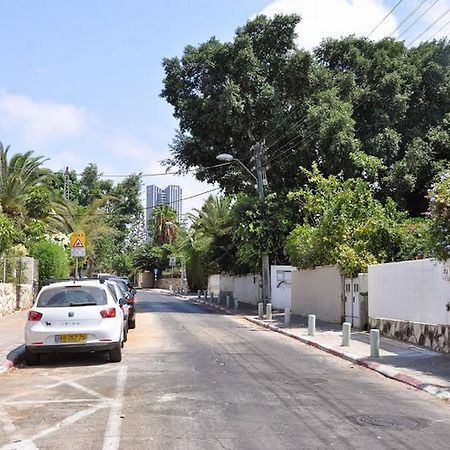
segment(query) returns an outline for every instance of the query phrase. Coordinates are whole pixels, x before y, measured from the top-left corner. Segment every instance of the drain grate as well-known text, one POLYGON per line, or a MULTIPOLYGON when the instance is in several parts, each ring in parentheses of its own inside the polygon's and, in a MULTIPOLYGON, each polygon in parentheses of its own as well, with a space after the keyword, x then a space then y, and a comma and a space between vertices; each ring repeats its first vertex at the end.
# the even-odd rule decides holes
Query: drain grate
POLYGON ((358 416, 352 416, 347 419, 359 425, 365 426, 369 426, 392 429, 406 429, 411 430, 418 429, 422 429, 428 426, 429 424, 427 420, 418 418, 399 416, 377 415, 362 415, 358 416))

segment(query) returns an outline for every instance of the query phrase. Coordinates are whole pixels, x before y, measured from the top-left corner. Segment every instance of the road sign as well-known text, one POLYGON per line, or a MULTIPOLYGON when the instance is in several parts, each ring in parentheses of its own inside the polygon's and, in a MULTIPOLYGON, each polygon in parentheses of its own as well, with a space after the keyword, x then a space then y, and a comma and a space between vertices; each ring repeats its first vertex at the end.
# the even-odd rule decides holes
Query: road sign
POLYGON ((75 232, 70 234, 71 256, 74 257, 85 257, 86 255, 86 250, 85 246, 86 242, 85 233, 77 232, 75 232))
POLYGON ((173 255, 169 257, 169 266, 171 267, 175 267, 176 265, 176 257, 177 256, 173 255))
POLYGON ((153 271, 156 276, 159 272, 159 269, 158 268, 154 268, 153 271))

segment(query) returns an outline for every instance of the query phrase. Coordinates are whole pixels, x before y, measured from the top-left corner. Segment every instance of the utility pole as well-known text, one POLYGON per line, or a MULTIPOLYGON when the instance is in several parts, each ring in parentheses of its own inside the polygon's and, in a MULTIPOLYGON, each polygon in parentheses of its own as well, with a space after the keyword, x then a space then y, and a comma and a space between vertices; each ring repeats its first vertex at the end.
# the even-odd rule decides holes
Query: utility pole
POLYGON ((64 173, 64 181, 63 196, 66 201, 68 201, 70 198, 70 178, 69 169, 67 166, 64 173))
MULTIPOLYGON (((253 147, 255 164, 257 176, 257 188, 261 204, 263 207, 265 197, 263 188, 268 186, 268 182, 266 173, 267 167, 267 152, 264 144, 256 143, 253 147)), ((263 253, 262 256, 262 301, 265 307, 266 303, 270 303, 270 272, 269 257, 267 253, 263 253)))

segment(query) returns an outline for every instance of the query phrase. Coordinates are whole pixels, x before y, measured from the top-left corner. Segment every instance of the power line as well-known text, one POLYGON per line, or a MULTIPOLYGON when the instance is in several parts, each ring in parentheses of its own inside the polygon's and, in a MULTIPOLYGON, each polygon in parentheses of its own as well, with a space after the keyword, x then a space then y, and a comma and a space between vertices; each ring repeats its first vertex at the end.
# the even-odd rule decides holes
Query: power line
POLYGON ((429 41, 433 40, 434 37, 438 34, 450 24, 450 20, 447 22, 429 38, 426 40, 429 41))
POLYGON ((417 41, 427 32, 437 23, 447 15, 450 11, 450 9, 449 9, 442 14, 418 36, 411 42, 410 42, 408 46, 411 46, 417 41))
POLYGON ((427 0, 422 0, 416 8, 406 16, 400 24, 394 29, 390 35, 391 36, 402 27, 402 25, 406 23, 409 19, 410 17, 414 15, 427 0))
POLYGON ((376 25, 368 35, 367 38, 368 38, 378 29, 393 12, 404 0, 399 0, 397 3, 382 20, 376 25))
MULTIPOLYGON (((120 174, 98 174, 98 176, 102 178, 106 177, 119 178, 125 178, 133 175, 137 175, 141 177, 150 177, 170 175, 182 175, 183 173, 187 173, 199 171, 212 169, 224 166, 231 164, 231 162, 226 162, 211 166, 185 170, 186 171, 180 170, 175 172, 171 172, 167 171, 162 173, 150 173, 144 174, 140 173, 120 174)), ((75 172, 75 176, 82 176, 84 173, 75 172)), ((64 171, 57 171, 52 173, 64 174, 64 171)))
POLYGON ((398 40, 402 36, 414 25, 432 8, 441 0, 435 0, 422 14, 418 17, 417 18, 414 22, 410 24, 410 26, 405 29, 397 38, 398 40))
MULTIPOLYGON (((189 200, 206 194, 222 189, 219 187, 215 188, 205 191, 186 197, 181 198, 178 200, 165 203, 162 205, 157 205, 160 206, 168 205, 168 206, 187 200, 189 200)), ((93 213, 92 216, 108 216, 112 215, 117 216, 128 216, 132 214, 118 214, 115 212, 100 212, 98 213, 93 213)), ((60 214, 55 213, 51 213, 48 215, 55 216, 60 216, 60 214)), ((153 209, 156 207, 146 207, 142 209, 144 210, 153 209)), ((83 214, 83 212, 79 212, 81 213, 74 214, 74 216, 78 216, 83 214)))

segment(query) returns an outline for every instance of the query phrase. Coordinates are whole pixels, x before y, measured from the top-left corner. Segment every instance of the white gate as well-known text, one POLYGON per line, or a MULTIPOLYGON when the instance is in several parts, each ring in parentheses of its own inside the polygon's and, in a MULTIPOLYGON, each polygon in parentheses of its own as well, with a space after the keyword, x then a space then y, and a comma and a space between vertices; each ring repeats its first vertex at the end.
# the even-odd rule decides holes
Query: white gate
POLYGON ((351 323, 352 327, 361 328, 361 315, 359 297, 359 293, 360 287, 359 278, 345 278, 345 321, 351 323))

